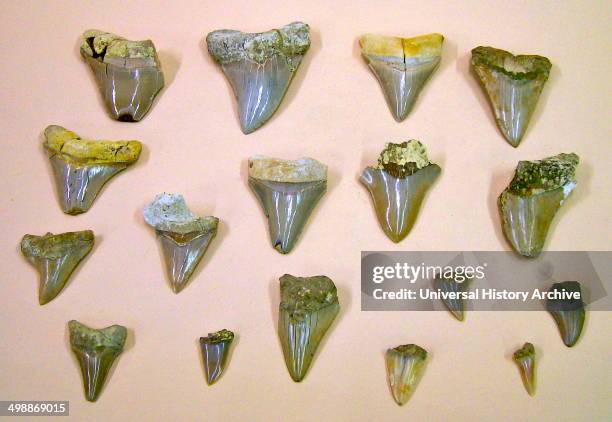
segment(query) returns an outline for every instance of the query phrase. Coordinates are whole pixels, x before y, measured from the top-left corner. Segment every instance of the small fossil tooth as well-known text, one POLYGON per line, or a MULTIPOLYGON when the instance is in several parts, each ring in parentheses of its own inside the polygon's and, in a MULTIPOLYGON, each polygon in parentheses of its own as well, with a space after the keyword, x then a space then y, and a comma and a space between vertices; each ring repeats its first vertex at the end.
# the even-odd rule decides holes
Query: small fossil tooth
POLYGON ((413 107, 424 85, 437 68, 441 59, 442 45, 444 38, 441 34, 434 33, 410 38, 389 37, 371 34, 364 35, 360 39, 361 53, 380 84, 389 107, 396 121, 400 122, 405 119, 413 107))
POLYGON ((52 166, 61 207, 64 213, 74 215, 86 212, 91 207, 93 202, 105 183, 122 170, 137 161, 142 147, 141 143, 137 141, 99 141, 82 139, 75 133, 57 125, 51 125, 46 128, 44 133, 45 137, 44 147, 48 153, 52 166))
POLYGON ((571 347, 576 344, 582 332, 585 320, 585 312, 580 283, 576 281, 564 281, 566 282, 554 283, 549 290, 549 295, 555 295, 554 297, 547 300, 547 309, 553 317, 558 327, 564 343, 567 347, 571 347))
POLYGON ((123 350, 127 334, 126 328, 118 325, 114 325, 101 329, 92 329, 74 319, 68 323, 69 328, 71 348, 77 358, 81 369, 84 385, 85 394, 87 400, 93 402, 97 400, 102 390, 108 373, 115 360, 123 350))
POLYGON ((480 46, 472 50, 471 64, 489 98, 498 126, 503 136, 512 146, 517 147, 521 141, 524 135, 552 66, 548 58, 535 55, 514 55, 506 51, 489 47, 480 46))
POLYGON ((229 352, 230 347, 234 338, 234 332, 224 329, 215 333, 211 333, 206 337, 200 337, 200 344, 202 352, 203 361, 207 384, 211 385, 217 381, 221 376, 228 362, 229 352))
POLYGON ((333 322, 340 309, 336 287, 331 279, 325 276, 316 276, 303 278, 285 274, 280 279, 281 302, 279 308, 279 315, 278 330, 286 364, 291 377, 294 381, 299 382, 304 378, 312 362, 313 357, 321 341, 333 322))
POLYGON ((453 296, 443 297, 442 301, 453 316, 459 321, 463 321, 465 316, 465 300, 459 296, 468 291, 472 280, 471 278, 456 275, 452 277, 448 277, 442 274, 434 278, 433 285, 435 290, 450 294, 453 296))
POLYGON ((82 56, 89 65, 96 79, 104 101, 109 113, 112 118, 120 121, 133 122, 141 120, 149 111, 156 96, 164 85, 164 78, 154 44, 151 40, 141 41, 131 41, 110 33, 97 30, 88 30, 83 33, 80 49, 82 56))
POLYGON ((498 200, 504 234, 514 249, 523 256, 532 257, 538 256, 542 251, 550 225, 557 211, 576 186, 575 171, 580 158, 574 153, 563 154, 537 161, 520 161, 518 165, 513 179, 510 184, 501 194, 498 200))
POLYGON ((388 143, 380 155, 377 167, 366 167, 361 176, 360 181, 370 192, 378 219, 386 235, 394 242, 399 242, 407 236, 415 222, 426 192, 440 174, 441 168, 428 160, 425 146, 421 142, 413 140, 399 144, 388 143))
POLYGON ((326 190, 327 184, 327 166, 311 158, 303 158, 296 160, 285 160, 260 156, 254 156, 249 159, 249 185, 259 201, 268 219, 270 235, 273 247, 281 253, 286 254, 292 250, 311 213, 326 190))
POLYGON ((424 372, 427 355, 427 351, 419 346, 414 344, 401 345, 392 349, 388 349, 386 353, 386 365, 389 384, 394 400, 401 406, 408 402, 415 390, 424 372))
POLYGON ((47 233, 43 236, 39 236, 26 234, 21 240, 21 252, 38 271, 40 275, 39 290, 39 304, 43 305, 51 301, 62 291, 70 276, 80 262, 92 250, 94 243, 94 233, 90 230, 75 232, 69 232, 58 234, 47 233))
POLYGON ((192 274, 204 255, 212 240, 216 235, 219 219, 213 216, 199 217, 190 212, 182 195, 163 193, 156 196, 153 201, 144 208, 143 213, 146 222, 154 228, 160 241, 172 289, 175 293, 179 293, 187 284, 192 274))
POLYGON ((206 38, 209 53, 220 66, 232 86, 237 102, 240 125, 243 133, 248 134, 259 128, 269 120, 278 108, 304 56, 310 47, 309 25, 299 22, 295 22, 280 28, 261 33, 245 33, 233 30, 219 30, 209 33, 206 38))
POLYGON ((526 342, 524 346, 513 354, 513 359, 519 367, 524 385, 529 395, 535 395, 535 373, 536 369, 535 352, 533 344, 526 342))

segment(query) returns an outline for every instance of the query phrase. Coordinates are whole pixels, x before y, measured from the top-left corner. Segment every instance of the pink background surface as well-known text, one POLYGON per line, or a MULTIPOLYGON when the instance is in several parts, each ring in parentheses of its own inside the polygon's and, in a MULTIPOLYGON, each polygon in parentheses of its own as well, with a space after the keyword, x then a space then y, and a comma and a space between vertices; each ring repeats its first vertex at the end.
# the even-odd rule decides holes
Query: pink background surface
POLYGON ((379 2, 354 0, 329 2, 232 1, 154 2, 1 2, 0 9, 2 168, 0 261, 3 274, 0 284, 0 400, 69 400, 74 420, 408 420, 603 420, 611 417, 610 313, 590 312, 583 339, 572 349, 565 348, 548 313, 470 313, 462 325, 445 312, 377 313, 360 312, 360 250, 508 250, 500 228, 495 199, 510 180, 517 161, 573 151, 579 154, 578 186, 557 217, 547 247, 551 250, 610 250, 610 24, 610 4, 595 1, 379 2), (206 51, 203 39, 209 31, 225 28, 262 32, 298 19, 311 24, 312 45, 279 111, 263 128, 246 137, 240 132, 230 87, 206 51), (89 27, 111 31, 131 39, 153 39, 159 52, 167 83, 151 113, 139 124, 125 124, 108 119, 93 78, 78 52, 79 35, 89 27), (246 159, 256 153, 292 159, 308 155, 329 164, 329 186, 294 251, 283 257, 270 247, 265 217, 246 183, 246 159), (60 124, 85 137, 97 139, 139 139, 145 146, 138 164, 113 179, 88 213, 73 218, 60 212, 41 135, 48 124, 60 124), (398 246, 389 241, 378 226, 368 194, 357 180, 361 169, 374 162, 385 141, 422 140, 444 172, 428 196, 412 234, 398 246), (489 45, 520 53, 542 54, 550 58, 554 66, 526 138, 517 150, 509 146, 498 132, 482 91, 468 69, 471 47, 489 45), (286 370, 276 332, 278 277, 285 273, 300 275, 326 274, 336 282, 342 309, 303 383, 293 383, 286 370), (442 62, 406 122, 394 122, 375 79, 360 56, 356 38, 365 32, 410 36, 436 31, 446 35, 442 62), (140 209, 161 191, 182 193, 194 212, 221 218, 219 233, 189 286, 177 296, 168 288, 154 231, 143 222, 140 209), (92 228, 97 245, 56 300, 41 308, 36 301, 37 275, 18 252, 21 235, 55 233, 92 228), (98 328, 117 322, 129 328, 129 342, 97 404, 84 401, 80 373, 69 349, 66 322, 72 318, 98 328), (383 355, 386 348, 414 342, 430 351, 429 365, 417 392, 405 407, 397 407, 387 389, 383 355), (196 338, 225 327, 238 333, 228 371, 214 387, 206 387, 196 338), (527 341, 534 342, 540 355, 536 398, 525 393, 510 353, 527 341))

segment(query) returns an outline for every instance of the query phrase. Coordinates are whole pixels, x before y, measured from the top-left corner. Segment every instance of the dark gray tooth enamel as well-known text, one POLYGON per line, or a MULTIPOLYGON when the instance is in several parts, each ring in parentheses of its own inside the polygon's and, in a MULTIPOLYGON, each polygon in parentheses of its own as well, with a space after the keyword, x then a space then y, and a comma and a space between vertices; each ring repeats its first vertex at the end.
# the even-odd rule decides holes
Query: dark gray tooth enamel
MULTIPOLYGON (((441 275, 433 280, 433 285, 435 290, 447 293, 453 293, 455 294, 468 291, 472 280, 470 278, 466 278, 462 281, 457 281, 456 278, 449 277, 447 278, 441 275)), ((458 320, 463 322, 465 315, 465 300, 460 298, 445 297, 441 298, 444 304, 452 315, 458 320)))
POLYGON ((558 327, 564 343, 567 347, 573 347, 579 339, 583 329, 586 315, 585 310, 580 283, 576 281, 567 281, 559 283, 554 283, 549 290, 549 294, 555 294, 559 295, 568 294, 574 296, 580 297, 547 299, 547 309, 553 317, 558 327))
POLYGON ((219 379, 226 368, 229 356, 229 351, 234 337, 234 333, 228 330, 224 329, 215 333, 211 333, 206 337, 200 337, 200 343, 207 385, 212 385, 219 379))

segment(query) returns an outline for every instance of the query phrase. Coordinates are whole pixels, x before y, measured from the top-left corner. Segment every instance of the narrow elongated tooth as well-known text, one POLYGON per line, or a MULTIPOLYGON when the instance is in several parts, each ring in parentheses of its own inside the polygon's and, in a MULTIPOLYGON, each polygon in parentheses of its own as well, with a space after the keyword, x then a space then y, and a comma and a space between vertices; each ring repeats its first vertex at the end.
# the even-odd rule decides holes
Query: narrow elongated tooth
POLYGON ((533 344, 529 343, 525 343, 524 346, 513 354, 513 359, 518 365, 525 388, 530 396, 535 395, 536 379, 535 375, 536 369, 535 350, 533 344))
POLYGON ((472 50, 471 64, 489 98, 498 126, 503 136, 512 146, 517 147, 521 141, 524 135, 552 66, 548 58, 535 55, 515 55, 503 50, 481 46, 472 50))
POLYGON ((39 236, 26 234, 21 240, 21 252, 38 271, 40 276, 39 289, 39 304, 43 305, 51 301, 62 291, 70 276, 82 259, 92 250, 94 243, 94 233, 90 230, 75 232, 69 232, 58 234, 47 233, 43 236, 39 236))
POLYGON ((580 158, 575 154, 562 154, 537 161, 520 161, 517 167, 514 178, 510 184, 501 194, 498 200, 504 234, 514 249, 523 256, 534 257, 540 254, 544 246, 550 225, 557 211, 576 186, 575 171, 580 158))
POLYGON ((57 125, 51 125, 46 128, 44 133, 45 137, 44 147, 48 153, 52 166, 58 194, 63 212, 73 215, 86 212, 91 206, 99 192, 108 180, 128 166, 136 162, 140 154, 142 146, 139 141, 98 141, 82 139, 75 133, 57 125))
POLYGON ((303 278, 285 274, 280 279, 281 302, 279 308, 279 315, 278 330, 286 365, 292 379, 297 382, 301 381, 305 376, 312 362, 313 357, 321 341, 333 322, 340 309, 336 287, 330 278, 323 276, 316 276, 303 278))
POLYGON ((312 211, 326 191, 327 185, 327 166, 311 158, 303 158, 296 160, 285 160, 260 156, 254 156, 249 159, 249 185, 259 201, 268 219, 270 235, 273 247, 281 253, 285 254, 292 250, 312 211))
POLYGON ((224 329, 215 333, 211 333, 206 337, 200 337, 200 343, 207 385, 211 385, 217 381, 221 376, 227 364, 231 344, 234 338, 234 333, 228 330, 224 329))
POLYGON ((558 327, 564 343, 567 347, 571 347, 576 344, 582 332, 585 319, 585 312, 580 283, 576 281, 564 281, 566 282, 554 283, 549 290, 549 297, 547 301, 547 309, 553 317, 558 327))
POLYGON ((428 160, 425 146, 418 141, 412 140, 400 144, 388 143, 380 155, 377 167, 366 167, 361 176, 360 181, 370 192, 378 219, 386 235, 394 242, 399 242, 407 236, 415 222, 423 200, 427 191, 440 174, 441 168, 428 160))
POLYGON ((132 122, 141 120, 149 111, 157 95, 164 85, 164 78, 154 44, 151 40, 141 41, 130 41, 116 35, 97 30, 89 30, 83 33, 80 49, 82 56, 89 65, 97 81, 102 96, 110 116, 114 119, 121 121, 132 122))
POLYGON ((360 43, 362 55, 375 75, 380 84, 389 107, 395 119, 399 122, 403 121, 412 109, 424 85, 440 64, 442 44, 445 37, 435 33, 411 38, 389 37, 371 34, 364 35, 360 39, 360 43))
POLYGON ((199 217, 193 214, 188 208, 182 195, 162 193, 156 196, 153 201, 144 208, 143 213, 146 222, 155 228, 162 247, 163 254, 171 286, 175 293, 179 293, 187 284, 192 274, 204 255, 212 240, 216 235, 219 219, 213 216, 199 217))
POLYGON ((253 132, 267 122, 278 108, 303 58, 310 46, 309 25, 299 22, 295 22, 280 28, 261 33, 245 33, 233 30, 219 30, 209 33, 206 38, 209 53, 221 67, 232 87, 237 100, 239 120, 242 131, 246 134, 253 132))
POLYGON ((459 321, 463 321, 465 316, 465 301, 460 295, 468 291, 472 279, 471 278, 455 276, 453 277, 445 277, 444 275, 440 275, 433 279, 433 285, 435 290, 449 294, 451 295, 442 297, 442 300, 444 304, 453 316, 459 321))
POLYGON ((70 342, 72 350, 77 358, 81 369, 83 379, 85 394, 87 400, 93 402, 97 400, 105 383, 107 375, 115 360, 123 350, 127 334, 126 328, 118 325, 114 325, 101 329, 93 329, 72 319, 69 323, 70 342))
POLYGON ((389 384, 394 400, 401 406, 408 402, 415 390, 424 372, 427 355, 427 351, 419 346, 414 344, 401 345, 392 349, 388 349, 386 353, 386 365, 389 384))

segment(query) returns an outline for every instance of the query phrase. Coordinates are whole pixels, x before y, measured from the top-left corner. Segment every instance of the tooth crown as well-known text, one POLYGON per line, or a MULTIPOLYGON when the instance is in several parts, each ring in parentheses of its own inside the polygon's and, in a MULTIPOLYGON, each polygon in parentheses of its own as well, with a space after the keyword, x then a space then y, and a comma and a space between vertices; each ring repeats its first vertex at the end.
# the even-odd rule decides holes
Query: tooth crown
POLYGON ((427 351, 416 344, 400 345, 395 348, 387 350, 386 357, 387 374, 392 394, 395 400, 400 406, 405 404, 409 400, 417 386, 419 381, 423 374, 425 363, 427 356, 427 351))
MULTIPOLYGON (((462 281, 456 281, 455 278, 442 276, 443 277, 436 277, 433 282, 434 289, 446 292, 463 292, 467 291, 472 280, 472 278, 467 278, 462 281)), ((462 321, 464 320, 465 303, 464 299, 443 298, 442 300, 444 304, 450 312, 457 320, 462 321)))
POLYGON ((200 341, 207 384, 211 385, 219 379, 223 372, 226 366, 229 354, 229 349, 234 338, 234 332, 224 329, 215 333, 211 333, 206 337, 201 337, 200 341))
POLYGON ((524 384, 527 391, 530 395, 535 395, 535 349, 532 343, 525 343, 524 346, 513 354, 513 359, 519 367, 524 384))
POLYGON ((582 299, 582 294, 580 282, 575 281, 564 281, 566 282, 554 283, 549 290, 551 294, 556 293, 560 295, 564 293, 570 294, 574 293, 578 293, 581 298, 566 298, 561 297, 549 298, 547 301, 547 309, 555 319, 564 343, 567 347, 571 347, 575 345, 579 339, 584 325, 585 317, 585 305, 582 299))

